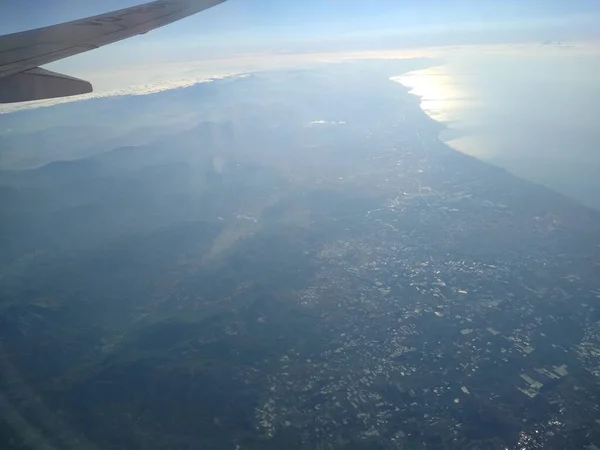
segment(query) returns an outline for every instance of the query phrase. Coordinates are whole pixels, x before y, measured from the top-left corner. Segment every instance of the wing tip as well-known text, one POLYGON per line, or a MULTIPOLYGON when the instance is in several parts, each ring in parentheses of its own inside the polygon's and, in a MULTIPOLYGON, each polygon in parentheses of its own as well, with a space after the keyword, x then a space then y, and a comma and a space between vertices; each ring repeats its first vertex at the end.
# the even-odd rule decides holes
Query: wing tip
POLYGON ((93 92, 93 87, 90 82, 69 76, 49 71, 38 67, 27 71, 22 72, 6 77, 0 79, 0 103, 13 103, 48 99, 87 94, 93 92))

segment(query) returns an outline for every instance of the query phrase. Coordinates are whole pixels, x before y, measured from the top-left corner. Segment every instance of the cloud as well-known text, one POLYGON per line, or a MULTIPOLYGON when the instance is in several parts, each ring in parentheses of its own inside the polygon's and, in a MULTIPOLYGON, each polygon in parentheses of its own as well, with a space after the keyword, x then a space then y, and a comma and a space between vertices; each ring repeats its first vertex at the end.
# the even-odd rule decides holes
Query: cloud
POLYGON ((257 71, 297 67, 309 67, 313 64, 368 58, 384 59, 399 58, 436 58, 442 60, 467 55, 472 57, 491 56, 495 54, 518 53, 526 56, 534 53, 555 51, 566 52, 598 52, 600 46, 594 42, 572 43, 565 45, 541 45, 538 41, 530 43, 500 44, 496 45, 462 45, 365 51, 304 52, 300 49, 285 52, 245 54, 224 58, 171 62, 156 62, 152 64, 140 64, 98 71, 77 70, 73 73, 62 69, 60 63, 52 64, 50 68, 80 78, 92 81, 95 89, 94 93, 80 96, 14 104, 0 105, 0 114, 27 109, 46 107, 64 103, 98 98, 133 95, 145 95, 173 89, 183 88, 225 77, 236 76, 257 71))
POLYGON ((30 109, 54 106, 59 104, 107 97, 145 95, 173 89, 189 87, 204 82, 209 82, 222 77, 214 77, 208 79, 199 77, 172 81, 167 81, 130 86, 120 89, 109 90, 71 97, 52 99, 30 102, 25 102, 0 106, 0 114, 30 109))
MULTIPOLYGON (((237 76, 257 71, 303 66, 317 63, 341 61, 362 58, 409 58, 426 56, 426 52, 412 51, 387 51, 385 52, 352 52, 273 54, 249 54, 228 58, 209 60, 164 63, 158 62, 153 64, 137 65, 102 71, 77 71, 68 74, 83 79, 89 80, 93 83, 95 92, 79 96, 3 105, 0 105, 0 114, 29 109, 52 106, 64 103, 107 97, 150 94, 173 89, 183 88, 225 77, 237 76)), ((50 69, 66 73, 56 63, 50 69)))
POLYGON ((332 121, 320 120, 316 120, 309 123, 309 126, 318 125, 342 125, 347 123, 344 121, 332 121))

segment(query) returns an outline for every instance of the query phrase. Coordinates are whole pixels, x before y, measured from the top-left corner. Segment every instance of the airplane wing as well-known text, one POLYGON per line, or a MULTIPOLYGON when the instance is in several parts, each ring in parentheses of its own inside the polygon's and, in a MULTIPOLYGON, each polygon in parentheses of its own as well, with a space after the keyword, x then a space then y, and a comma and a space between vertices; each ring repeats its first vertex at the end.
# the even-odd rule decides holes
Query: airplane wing
POLYGON ((32 30, 0 36, 0 103, 8 103, 75 95, 92 92, 92 87, 89 82, 43 69, 39 66, 84 52, 134 36, 171 23, 222 3, 227 0, 159 0, 133 7, 74 21, 32 30))

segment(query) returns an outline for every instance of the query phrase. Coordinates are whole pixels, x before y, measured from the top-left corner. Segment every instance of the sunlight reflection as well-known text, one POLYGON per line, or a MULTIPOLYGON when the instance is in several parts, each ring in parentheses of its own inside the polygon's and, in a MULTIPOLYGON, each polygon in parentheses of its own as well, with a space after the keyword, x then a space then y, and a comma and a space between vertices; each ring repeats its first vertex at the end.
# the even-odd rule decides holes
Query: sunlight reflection
POLYGON ((422 70, 416 71, 400 76, 391 79, 402 84, 409 88, 411 93, 415 94, 421 98, 421 108, 434 120, 447 123, 457 119, 455 112, 462 104, 468 100, 467 95, 460 89, 451 73, 443 65, 422 70))

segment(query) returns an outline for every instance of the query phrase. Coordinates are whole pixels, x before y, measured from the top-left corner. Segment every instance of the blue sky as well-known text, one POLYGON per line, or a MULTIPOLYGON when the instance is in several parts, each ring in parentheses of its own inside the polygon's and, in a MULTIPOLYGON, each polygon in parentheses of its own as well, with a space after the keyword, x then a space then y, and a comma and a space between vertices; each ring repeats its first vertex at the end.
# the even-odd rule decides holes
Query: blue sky
MULTIPOLYGON (((303 33, 331 30, 343 31, 398 27, 414 29, 431 26, 454 26, 466 23, 496 23, 506 21, 526 22, 600 12, 600 0, 284 0, 231 0, 215 9, 204 19, 196 17, 169 28, 171 33, 197 32, 199 28, 210 34, 217 32, 226 34, 233 31, 262 34, 281 33, 291 30, 301 38, 303 33)), ((21 30, 79 18, 141 3, 141 0, 105 0, 101 2, 93 0, 31 0, 23 2, 8 0, 0 0, 0 28, 3 34, 21 30)))

